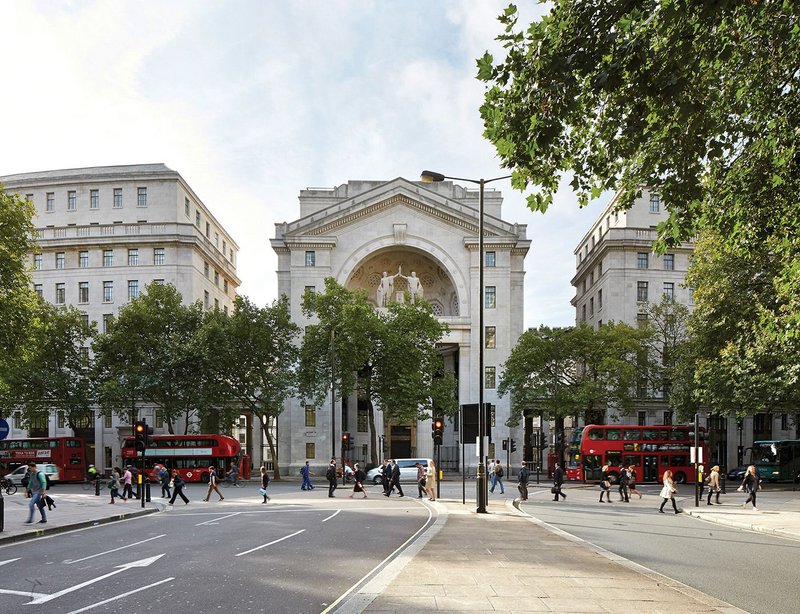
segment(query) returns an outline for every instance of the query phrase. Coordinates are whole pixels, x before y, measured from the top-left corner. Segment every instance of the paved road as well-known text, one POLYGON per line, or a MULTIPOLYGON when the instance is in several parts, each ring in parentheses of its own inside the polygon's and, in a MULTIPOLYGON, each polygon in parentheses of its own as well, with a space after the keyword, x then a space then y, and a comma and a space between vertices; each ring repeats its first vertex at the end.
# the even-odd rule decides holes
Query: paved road
POLYGON ((263 506, 251 491, 256 489, 224 489, 225 502, 202 503, 199 488, 190 493, 190 505, 177 504, 166 512, 0 548, 0 612, 23 611, 23 604, 42 604, 49 612, 169 612, 173 614, 196 614, 220 610, 244 612, 283 611, 320 612, 382 562, 429 521, 429 509, 410 498, 388 500, 381 496, 351 500, 340 490, 336 499, 328 499, 323 489, 301 494, 294 488, 271 487, 272 502, 263 506))
MULTIPOLYGON (((797 571, 800 567, 800 542, 707 523, 684 514, 659 514, 657 510, 661 500, 657 495, 658 487, 646 486, 641 488, 646 494, 642 500, 635 499, 629 504, 617 502, 617 492, 612 493, 613 504, 598 504, 598 493, 593 489, 567 488, 568 500, 554 503, 549 492, 536 490, 522 508, 527 513, 567 532, 754 614, 797 611, 800 600, 800 586, 797 580, 797 571)), ((683 487, 685 499, 678 506, 694 506, 694 498, 687 487, 683 487)), ((794 497, 797 493, 770 493, 770 500, 774 505, 780 497, 794 497)), ((722 498, 731 506, 740 503, 741 496, 729 495, 722 498)))

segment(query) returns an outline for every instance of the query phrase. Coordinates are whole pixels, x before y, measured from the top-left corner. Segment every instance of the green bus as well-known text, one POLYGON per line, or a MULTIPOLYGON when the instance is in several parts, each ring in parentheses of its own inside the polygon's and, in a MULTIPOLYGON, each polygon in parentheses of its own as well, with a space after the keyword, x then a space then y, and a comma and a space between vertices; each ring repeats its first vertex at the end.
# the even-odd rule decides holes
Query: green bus
POLYGON ((755 441, 751 449, 750 461, 756 468, 761 478, 772 482, 777 481, 794 481, 800 473, 800 440, 767 440, 765 441, 755 441))

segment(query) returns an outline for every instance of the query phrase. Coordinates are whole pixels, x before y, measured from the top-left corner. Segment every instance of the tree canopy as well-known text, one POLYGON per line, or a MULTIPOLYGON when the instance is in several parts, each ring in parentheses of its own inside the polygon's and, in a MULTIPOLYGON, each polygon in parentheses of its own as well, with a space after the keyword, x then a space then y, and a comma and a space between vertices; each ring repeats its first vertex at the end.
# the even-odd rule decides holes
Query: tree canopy
POLYGON ((781 342, 800 341, 800 148, 800 4, 791 0, 696 2, 672 0, 556 0, 550 13, 525 28, 519 27, 517 10, 512 4, 499 19, 506 29, 498 38, 505 45, 506 57, 498 63, 488 53, 478 60, 478 77, 488 85, 481 111, 487 138, 493 142, 501 159, 513 172, 513 184, 519 189, 534 189, 528 200, 531 209, 546 211, 564 173, 571 173, 572 185, 582 206, 605 190, 621 190, 620 206, 629 206, 645 185, 661 193, 671 217, 658 228, 661 248, 709 231, 733 257, 750 257, 754 251, 771 253, 773 308, 761 312, 759 322, 763 336, 781 342))

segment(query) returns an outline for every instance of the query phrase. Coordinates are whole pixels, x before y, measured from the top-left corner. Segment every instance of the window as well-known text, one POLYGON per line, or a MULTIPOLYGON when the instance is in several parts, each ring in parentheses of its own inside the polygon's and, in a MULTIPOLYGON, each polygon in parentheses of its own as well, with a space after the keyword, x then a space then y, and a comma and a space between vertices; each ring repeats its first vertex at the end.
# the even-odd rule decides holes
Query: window
POLYGON ((485 347, 491 349, 496 348, 496 326, 485 326, 485 347))
POLYGON ((78 264, 79 268, 88 268, 89 264, 89 251, 80 251, 79 254, 78 264))
POLYGON ((674 299, 674 282, 663 282, 663 294, 670 299, 674 299))
POLYGON ((54 194, 53 192, 49 192, 47 193, 46 194, 46 212, 53 212, 54 210, 54 194))
POLYGON ((306 454, 305 455, 307 459, 315 459, 315 443, 313 442, 307 442, 305 445, 306 450, 306 454))
POLYGON ((90 209, 99 209, 99 190, 93 188, 90 192, 90 209))
POLYGON ((113 208, 122 208, 122 188, 114 188, 113 193, 113 208))
POLYGON ((664 411, 663 414, 663 424, 666 425, 672 425, 672 412, 670 411, 664 411))
POLYGON ((496 308, 496 286, 486 286, 485 291, 485 309, 492 309, 496 308))
POLYGON ((787 413, 782 413, 780 419, 780 429, 784 431, 789 430, 789 426, 788 415, 787 413))
POLYGON ((665 254, 663 257, 663 266, 664 270, 674 270, 674 254, 665 254))
POLYGON ((189 199, 185 197, 184 202, 184 212, 186 217, 189 218, 190 216, 190 203, 189 199))
POLYGON ((219 308, 219 299, 215 298, 214 301, 214 306, 215 310, 218 310, 219 308))
POLYGON ((153 265, 165 265, 165 248, 154 248, 153 253, 153 265))
POLYGON ((164 279, 153 279, 152 284, 159 284, 163 285, 165 281, 164 279))
POLYGON ((305 427, 316 427, 316 410, 314 405, 305 405, 305 427))
POLYGON ((603 265, 602 260, 601 260, 598 265, 598 279, 600 279, 602 277, 603 273, 603 265))
POLYGON ((611 220, 611 216, 609 214, 606 219, 606 230, 610 229, 611 220))
POLYGON ((66 422, 65 412, 61 411, 57 411, 57 428, 65 428, 66 422))
POLYGON ((590 287, 594 285, 595 279, 594 271, 590 272, 590 281, 589 285, 590 287))
MULTIPOLYGON (((228 295, 228 283, 227 279, 223 279, 223 289, 226 295, 227 293, 228 295)), ((312 290, 311 289, 312 292, 315 291, 315 286, 311 286, 312 290)))
POLYGON ((691 306, 692 305, 694 304, 693 299, 694 288, 693 287, 689 287, 687 288, 688 292, 688 302, 691 306))
POLYGON ((204 262, 204 276, 207 278, 209 278, 209 271, 210 271, 208 262, 204 262))
POLYGON ((637 281, 637 302, 648 302, 648 281, 637 281))
POLYGON ((113 281, 103 281, 103 302, 109 303, 113 301, 113 281))
POLYGON ((216 231, 214 234, 215 247, 219 248, 219 235, 216 231))
POLYGON ((67 209, 69 211, 75 211, 77 207, 77 202, 76 191, 72 190, 67 193, 68 200, 67 209))
POLYGON ((79 349, 80 353, 81 366, 85 368, 89 367, 89 347, 82 347, 79 349))
POLYGON ((204 307, 207 311, 208 310, 210 306, 210 296, 208 291, 204 291, 204 307))
POLYGON ((25 199, 30 202, 34 201, 33 200, 33 194, 29 194, 31 193, 25 195, 25 199))
POLYGON ((138 248, 128 249, 128 266, 138 266, 139 262, 139 253, 138 248))
POLYGON ((657 194, 650 194, 650 200, 649 209, 651 213, 659 213, 660 209, 660 196, 657 194))
POLYGON ((582 294, 584 294, 586 293, 587 285, 585 277, 582 282, 582 294))
POLYGON ((57 252, 55 255, 55 269, 65 269, 65 252, 57 252))
POLYGON ((102 332, 107 333, 113 320, 113 314, 102 314, 102 332))
POLYGON ((494 389, 496 386, 496 366, 486 366, 485 371, 484 386, 488 389, 494 389))
POLYGON ((637 269, 647 269, 649 262, 649 254, 640 252, 637 255, 637 269))
POLYGON ((487 251, 489 252, 485 252, 485 267, 496 267, 496 252, 492 251, 487 251))
POLYGON ((305 267, 316 267, 316 256, 315 251, 305 251, 305 267))
POLYGON ((42 255, 40 254, 35 254, 34 257, 34 269, 37 270, 41 270, 42 268, 42 255))
POLYGON ((216 269, 214 272, 214 280, 215 286, 219 287, 219 273, 216 269))
POLYGON ((55 283, 55 304, 65 304, 65 283, 55 283))
POLYGON ((137 190, 137 207, 147 207, 147 187, 139 187, 137 190))
POLYGON ((89 326, 89 317, 87 313, 81 313, 81 319, 82 323, 86 326, 89 326))
POLYGON ((223 257, 225 257, 227 252, 227 244, 225 240, 223 238, 222 247, 222 251, 223 257))
POLYGON ((78 303, 89 303, 89 281, 84 281, 79 283, 78 292, 78 303))
POLYGON ((594 297, 589 298, 589 314, 591 318, 594 314, 594 297))
POLYGON ((113 267, 113 250, 103 250, 103 267, 113 267))
POLYGON ((582 309, 582 321, 585 321, 587 317, 587 305, 585 304, 583 304, 582 309))
POLYGON ((223 306, 223 311, 225 315, 228 315, 228 306, 226 305, 223 306))
POLYGON ((139 297, 139 285, 138 280, 128 280, 128 300, 131 301, 139 297))
POLYGON ((206 238, 210 238, 210 223, 208 222, 206 222, 205 227, 205 234, 206 238))
POLYGON ((598 310, 602 310, 603 306, 603 292, 601 288, 599 291, 598 289, 598 310))
POLYGON ((649 319, 647 313, 638 313, 637 316, 637 324, 640 329, 647 327, 649 319))
POLYGON ((41 284, 34 284, 34 290, 40 299, 43 299, 43 285, 41 284))
MULTIPOLYGON (((308 285, 310 286, 305 286, 304 291, 304 293, 315 293, 316 291, 316 287, 312 285, 308 285)), ((227 288, 226 291, 227 293, 227 288)))
POLYGON ((199 210, 195 210, 195 224, 198 228, 199 230, 201 223, 201 215, 199 210))

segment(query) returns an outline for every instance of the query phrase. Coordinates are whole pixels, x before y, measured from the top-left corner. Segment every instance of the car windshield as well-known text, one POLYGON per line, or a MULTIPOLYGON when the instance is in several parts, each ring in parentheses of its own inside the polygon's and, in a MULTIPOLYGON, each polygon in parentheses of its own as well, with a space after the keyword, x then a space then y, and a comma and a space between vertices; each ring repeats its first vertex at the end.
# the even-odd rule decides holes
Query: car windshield
POLYGON ((751 455, 752 463, 756 465, 771 465, 778 462, 778 457, 777 446, 773 443, 758 443, 753 446, 751 455))

